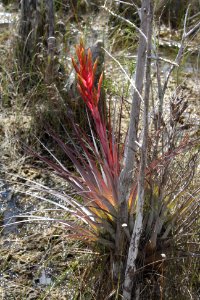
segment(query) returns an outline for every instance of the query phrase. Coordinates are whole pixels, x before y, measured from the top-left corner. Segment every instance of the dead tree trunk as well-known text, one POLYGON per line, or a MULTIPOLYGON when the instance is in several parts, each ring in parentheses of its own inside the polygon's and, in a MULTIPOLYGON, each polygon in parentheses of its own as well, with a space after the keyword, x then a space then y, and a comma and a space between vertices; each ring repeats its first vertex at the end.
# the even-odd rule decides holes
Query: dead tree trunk
POLYGON ((41 12, 38 5, 38 0, 22 0, 21 3, 21 15, 19 29, 19 36, 17 56, 19 62, 19 66, 20 66, 22 70, 29 69, 31 64, 32 64, 33 60, 34 53, 36 53, 36 44, 37 46, 39 36, 42 36, 43 33, 44 23, 42 19, 41 12))
MULTIPOLYGON (((146 5, 144 0, 142 4, 140 18, 141 18, 140 35, 139 41, 137 61, 135 77, 135 87, 133 91, 130 119, 127 141, 125 148, 124 168, 122 170, 120 175, 119 186, 119 198, 121 201, 119 209, 120 211, 119 215, 120 217, 117 224, 116 252, 116 258, 119 262, 116 262, 114 273, 114 277, 118 278, 120 270, 119 264, 121 255, 124 251, 123 249, 124 245, 124 240, 126 239, 124 230, 128 231, 129 223, 132 223, 130 227, 133 227, 133 220, 128 220, 128 202, 130 195, 133 180, 135 164, 135 155, 138 147, 137 143, 138 137, 137 137, 141 103, 145 70, 147 39, 147 18, 146 5), (127 227, 122 227, 122 224, 127 224, 127 227)), ((130 233, 126 232, 126 236, 130 237, 130 233)))
POLYGON ((53 71, 53 60, 55 52, 56 44, 54 32, 54 11, 53 0, 21 0, 21 15, 19 29, 19 38, 17 50, 17 56, 20 68, 23 72, 27 72, 31 73, 31 71, 38 67, 38 62, 37 60, 38 54, 41 54, 41 48, 46 51, 42 51, 44 56, 47 52, 47 64, 45 78, 48 82, 52 81, 53 71))
POLYGON ((149 104, 149 100, 151 80, 151 50, 152 28, 152 20, 153 16, 152 1, 150 0, 143 0, 143 4, 142 7, 147 28, 147 42, 146 40, 147 48, 145 60, 146 61, 145 80, 144 102, 143 121, 143 135, 141 148, 140 155, 141 158, 140 163, 140 169, 138 183, 138 197, 136 211, 136 217, 129 247, 127 263, 126 268, 125 277, 123 289, 123 300, 129 300, 134 299, 132 298, 133 290, 132 292, 136 268, 136 260, 138 255, 139 243, 143 228, 143 217, 144 195, 145 172, 146 164, 147 149, 148 131, 148 122, 149 104))

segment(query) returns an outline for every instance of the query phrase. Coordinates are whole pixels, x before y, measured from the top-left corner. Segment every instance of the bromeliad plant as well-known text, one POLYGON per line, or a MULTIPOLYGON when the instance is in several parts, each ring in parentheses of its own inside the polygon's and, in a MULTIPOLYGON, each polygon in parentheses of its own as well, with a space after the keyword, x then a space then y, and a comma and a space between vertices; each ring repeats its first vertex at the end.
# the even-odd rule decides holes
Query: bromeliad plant
MULTIPOLYGON (((64 204, 47 200, 69 213, 72 217, 71 221, 64 219, 55 219, 67 228, 69 237, 82 240, 86 242, 94 242, 102 245, 115 253, 118 235, 118 226, 120 218, 120 175, 122 171, 122 164, 123 152, 120 153, 119 141, 115 138, 115 134, 111 128, 111 122, 101 117, 99 105, 103 75, 100 76, 97 87, 95 83, 95 73, 98 61, 92 62, 92 54, 90 49, 86 52, 82 40, 76 48, 77 63, 73 57, 72 62, 77 74, 77 86, 88 111, 88 121, 90 129, 90 136, 85 132, 71 119, 75 140, 71 138, 71 143, 64 143, 61 138, 50 129, 47 129, 49 133, 71 161, 76 169, 72 172, 68 169, 48 150, 53 157, 55 161, 34 153, 38 158, 46 163, 62 178, 68 182, 75 191, 75 195, 69 194, 64 195, 51 189, 46 189, 40 185, 40 191, 49 193, 62 200, 64 204)), ((154 155, 153 149, 149 152, 148 163, 145 169, 145 191, 144 219, 141 243, 139 247, 139 258, 143 257, 142 263, 137 266, 142 267, 146 264, 151 265, 156 261, 163 260, 159 255, 164 251, 168 251, 171 232, 174 224, 180 220, 179 216, 182 215, 184 221, 190 218, 190 210, 195 204, 190 197, 186 199, 184 204, 181 204, 181 196, 185 188, 184 183, 193 177, 193 171, 174 183, 174 190, 167 191, 168 180, 166 176, 173 158, 182 152, 190 146, 187 136, 183 136, 178 145, 170 150, 162 151, 161 155, 154 155), (181 186, 180 193, 177 187, 181 186)), ((127 224, 121 224, 123 235, 127 232, 131 234, 137 217, 136 210, 138 199, 138 165, 136 167, 129 197, 127 203, 128 220, 127 224)), ((124 250, 130 241, 130 235, 126 234, 124 250)), ((195 154, 191 159, 189 164, 197 162, 195 154)), ((127 253, 123 253, 122 262, 124 263, 127 253)))
POLYGON ((110 248, 114 248, 115 242, 116 221, 118 213, 118 183, 120 171, 120 155, 118 151, 119 148, 115 140, 114 134, 111 130, 107 131, 106 125, 101 116, 98 105, 100 97, 103 74, 100 76, 97 89, 95 86, 95 73, 97 66, 97 60, 92 64, 92 54, 90 49, 86 52, 82 41, 76 48, 78 60, 77 64, 73 58, 71 59, 77 74, 77 87, 86 105, 92 119, 92 125, 89 120, 91 132, 91 138, 80 128, 72 121, 74 132, 78 143, 72 140, 70 146, 65 143, 49 128, 48 132, 63 150, 76 168, 76 172, 73 173, 60 163, 55 163, 44 157, 37 154, 37 156, 55 170, 58 175, 68 182, 75 190, 77 195, 81 196, 81 202, 70 196, 66 195, 67 210, 78 219, 81 220, 89 226, 88 228, 78 226, 76 222, 72 223, 65 221, 66 226, 69 226, 70 231, 69 236, 89 241, 96 241, 110 248))
MULTIPOLYGON (((63 196, 56 192, 50 190, 51 194, 65 200, 67 204, 65 210, 89 226, 87 227, 79 225, 75 222, 62 221, 70 230, 69 236, 89 241, 96 241, 110 248, 115 248, 117 224, 119 217, 119 184, 121 168, 120 160, 124 153, 119 153, 120 148, 115 138, 115 134, 111 129, 110 123, 106 129, 106 123, 101 116, 98 105, 100 97, 103 75, 100 76, 97 89, 95 86, 95 73, 97 66, 97 60, 92 64, 92 54, 90 49, 86 52, 82 40, 76 48, 76 52, 78 59, 76 63, 73 57, 72 62, 77 74, 77 87, 88 109, 93 122, 91 123, 88 115, 88 121, 90 125, 91 134, 90 138, 71 118, 76 140, 71 139, 71 144, 67 144, 52 130, 48 128, 48 132, 65 153, 74 165, 76 171, 72 172, 54 157, 55 162, 45 157, 35 153, 33 154, 46 163, 61 177, 65 180, 72 186, 79 198, 68 195, 63 196)), ((168 166, 171 159, 182 152, 188 145, 188 141, 185 137, 174 150, 167 151, 159 158, 154 159, 146 168, 146 190, 149 194, 149 189, 155 174, 158 174, 162 170, 164 166, 168 166)), ((138 173, 136 168, 135 178, 132 184, 131 195, 127 204, 128 218, 134 221, 135 207, 137 196, 137 179, 138 173)), ((159 194, 158 187, 154 183, 154 197, 159 194)), ((149 213, 151 221, 147 224, 154 224, 153 216, 149 213)), ((130 227, 129 229, 132 233, 133 227, 129 224, 123 224, 130 227)), ((157 214, 154 210, 153 215, 157 214)), ((156 229, 153 233, 156 234, 156 229)))

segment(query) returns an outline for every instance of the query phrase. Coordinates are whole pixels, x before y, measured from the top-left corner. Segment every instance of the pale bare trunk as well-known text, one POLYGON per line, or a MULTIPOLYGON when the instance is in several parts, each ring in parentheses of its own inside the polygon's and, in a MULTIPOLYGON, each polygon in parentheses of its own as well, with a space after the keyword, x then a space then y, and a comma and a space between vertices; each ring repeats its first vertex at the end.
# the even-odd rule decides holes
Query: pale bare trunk
MULTIPOLYGON (((120 177, 119 196, 120 194, 121 204, 122 206, 127 208, 127 200, 129 199, 131 187, 132 187, 132 182, 135 164, 135 154, 138 146, 136 145, 139 119, 140 114, 141 98, 143 87, 145 68, 146 47, 147 43, 145 37, 147 34, 147 15, 145 9, 144 2, 141 9, 141 31, 144 35, 140 34, 137 59, 136 72, 134 76, 135 78, 135 89, 133 90, 132 107, 131 105, 130 121, 128 135, 127 139, 127 143, 125 147, 125 152, 124 167, 121 172, 120 177)), ((122 223, 127 222, 127 211, 123 208, 122 211, 124 211, 122 218, 124 219, 122 223)))
MULTIPOLYGON (((133 91, 132 104, 131 109, 129 129, 128 133, 127 142, 125 149, 124 167, 120 175, 119 186, 119 200, 120 198, 119 216, 120 216, 117 224, 116 245, 116 255, 119 256, 123 250, 124 239, 126 234, 129 239, 130 236, 129 227, 122 227, 122 224, 128 224, 128 209, 127 203, 129 198, 133 180, 134 169, 135 165, 135 154, 137 146, 135 142, 137 139, 137 135, 139 119, 140 114, 141 98, 143 87, 145 68, 146 47, 147 21, 147 17, 144 4, 142 5, 141 12, 141 30, 138 49, 138 54, 135 77, 135 88, 133 91)), ((117 266, 115 272, 118 273, 120 268, 117 266)))
POLYGON ((141 156, 139 177, 138 184, 138 198, 136 212, 136 218, 129 248, 127 263, 126 268, 124 284, 123 291, 123 300, 132 300, 132 291, 134 279, 134 275, 136 270, 136 260, 138 255, 138 251, 140 239, 142 233, 143 225, 143 217, 144 195, 145 173, 146 163, 148 135, 148 120, 149 104, 149 100, 151 77, 151 50, 152 28, 152 18, 153 14, 151 0, 143 0, 143 7, 145 8, 147 21, 147 26, 148 30, 147 35, 147 50, 145 80, 144 110, 143 115, 143 135, 141 151, 141 156))

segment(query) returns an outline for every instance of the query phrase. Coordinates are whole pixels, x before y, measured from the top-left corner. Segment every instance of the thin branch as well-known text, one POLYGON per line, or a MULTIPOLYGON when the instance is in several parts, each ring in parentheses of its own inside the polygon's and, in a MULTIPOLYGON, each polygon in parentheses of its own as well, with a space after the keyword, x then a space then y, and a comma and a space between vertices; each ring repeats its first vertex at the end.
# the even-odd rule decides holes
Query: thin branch
MULTIPOLYGON (((187 21, 189 12, 190 5, 189 5, 186 12, 184 20, 184 25, 182 38, 180 47, 177 55, 175 61, 179 66, 183 55, 183 54, 185 47, 185 42, 188 37, 196 30, 200 27, 200 22, 193 27, 189 32, 186 32, 187 21)), ((163 98, 165 93, 168 83, 169 79, 173 70, 174 70, 175 66, 176 65, 172 65, 169 70, 167 74, 166 79, 163 86, 163 98)))
POLYGON ((139 7, 133 2, 131 3, 119 0, 115 0, 116 3, 120 3, 130 6, 135 7, 139 15, 139 7))
POLYGON ((147 38, 145 34, 144 35, 144 31, 143 33, 139 27, 138 27, 133 23, 121 16, 115 13, 105 6, 105 3, 103 7, 102 5, 102 8, 109 12, 112 16, 114 16, 119 19, 125 22, 138 31, 143 37, 147 42, 147 38))
POLYGON ((118 64, 120 68, 123 72, 130 83, 132 87, 137 93, 141 101, 144 102, 143 99, 142 95, 141 95, 136 86, 134 83, 133 79, 129 77, 129 76, 126 71, 118 60, 110 53, 104 48, 103 48, 106 53, 107 54, 118 64))

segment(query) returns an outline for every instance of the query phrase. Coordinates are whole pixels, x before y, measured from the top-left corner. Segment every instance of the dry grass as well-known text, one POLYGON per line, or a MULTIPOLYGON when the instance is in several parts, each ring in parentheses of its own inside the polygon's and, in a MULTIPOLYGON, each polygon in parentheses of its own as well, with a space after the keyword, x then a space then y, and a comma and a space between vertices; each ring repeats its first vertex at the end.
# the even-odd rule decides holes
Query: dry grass
MULTIPOLYGON (((98 300, 106 299, 103 293, 108 294, 113 291, 109 271, 104 266, 109 264, 107 256, 100 256, 96 250, 91 250, 79 242, 69 242, 65 235, 65 231, 52 224, 24 224, 19 227, 19 234, 5 235, 1 230, 0 245, 1 252, 0 265, 0 292, 2 300, 21 299, 70 299, 98 300), (51 284, 46 286, 39 283, 44 269, 47 277, 51 279, 51 284)), ((59 96, 53 86, 49 87, 44 91, 45 86, 35 87, 25 95, 19 92, 18 86, 22 84, 17 68, 14 70, 17 80, 13 81, 13 66, 17 67, 12 56, 12 51, 6 47, 0 49, 4 61, 1 73, 1 86, 2 104, 0 115, 0 138, 1 162, 9 173, 14 173, 26 178, 18 182, 25 183, 27 179, 35 180, 61 190, 66 190, 65 184, 41 171, 38 162, 34 168, 32 159, 28 158, 21 152, 19 139, 32 144, 31 134, 40 131, 44 124, 33 127, 33 115, 30 106, 38 102, 39 112, 43 111, 45 106, 43 101, 46 96, 51 95, 53 102, 58 100, 59 96)), ((158 277, 154 274, 145 279, 140 299, 159 299, 196 300, 200 297, 199 286, 200 282, 199 273, 199 256, 186 256, 185 252, 177 256, 177 249, 173 249, 166 268, 162 264, 158 277)), ((187 111, 192 119, 198 120, 199 116, 198 108, 199 104, 199 90, 198 86, 199 78, 195 76, 195 81, 192 79, 182 80, 192 105, 191 111, 187 111)), ((199 236, 193 233, 198 232, 199 220, 190 231, 188 236, 182 235, 178 243, 180 252, 183 245, 188 247, 188 252, 193 252, 193 245, 195 253, 199 253, 199 236)), ((34 199, 18 194, 18 207, 21 212, 34 209, 39 210, 50 207, 34 199)), ((199 169, 189 189, 190 193, 199 186, 199 169)), ((6 31, 5 36, 1 35, 0 40, 6 43, 10 33, 6 31)), ((13 177, 1 173, 1 177, 10 181, 13 177)), ((19 189, 19 185, 14 178, 15 190, 19 189)), ((111 296, 110 299, 117 299, 117 296, 111 296)), ((3 216, 3 209, 1 215, 1 223, 3 216)), ((199 135, 199 131, 195 131, 197 136, 199 135)), ((177 82, 173 81, 172 87, 177 82)))

